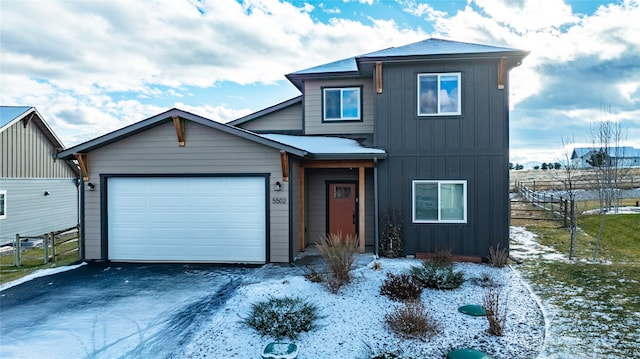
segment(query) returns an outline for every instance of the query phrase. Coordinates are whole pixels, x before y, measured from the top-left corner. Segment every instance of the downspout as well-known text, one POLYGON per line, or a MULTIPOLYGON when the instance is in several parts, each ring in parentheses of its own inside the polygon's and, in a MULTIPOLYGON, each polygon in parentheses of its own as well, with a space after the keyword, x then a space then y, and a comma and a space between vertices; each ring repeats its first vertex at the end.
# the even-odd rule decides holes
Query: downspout
POLYGON ((373 161, 374 163, 374 215, 375 247, 374 252, 376 258, 379 258, 379 224, 378 218, 379 214, 378 203, 378 180, 377 157, 374 157, 373 161))
POLYGON ((78 223, 80 227, 78 235, 79 235, 79 242, 80 260, 85 262, 85 231, 84 214, 85 190, 85 184, 82 175, 80 175, 78 183, 79 183, 78 192, 78 223))

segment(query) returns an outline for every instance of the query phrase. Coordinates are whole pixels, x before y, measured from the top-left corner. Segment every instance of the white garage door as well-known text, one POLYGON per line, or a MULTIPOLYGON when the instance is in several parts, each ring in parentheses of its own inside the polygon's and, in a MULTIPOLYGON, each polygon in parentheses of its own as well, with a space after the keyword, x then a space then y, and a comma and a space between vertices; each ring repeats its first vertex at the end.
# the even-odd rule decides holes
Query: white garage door
POLYGON ((108 237, 108 256, 110 260, 133 261, 194 261, 232 263, 266 263, 266 224, 265 179, 258 177, 112 177, 107 179, 108 237))

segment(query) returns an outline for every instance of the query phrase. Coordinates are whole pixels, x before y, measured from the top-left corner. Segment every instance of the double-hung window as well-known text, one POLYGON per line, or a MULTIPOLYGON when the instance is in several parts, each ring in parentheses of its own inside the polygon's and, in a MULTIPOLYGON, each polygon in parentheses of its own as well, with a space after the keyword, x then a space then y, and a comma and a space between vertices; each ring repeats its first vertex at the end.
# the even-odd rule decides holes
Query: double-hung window
POLYGON ((434 116, 457 115, 461 115, 461 73, 437 73, 435 74, 418 74, 418 116, 434 116))
POLYGON ((0 190, 0 219, 2 219, 6 218, 6 190, 0 190))
POLYGON ((414 180, 412 184, 412 214, 414 223, 467 223, 467 182, 463 180, 414 180))
POLYGON ((323 121, 356 121, 361 120, 361 87, 349 87, 345 88, 323 88, 323 121))

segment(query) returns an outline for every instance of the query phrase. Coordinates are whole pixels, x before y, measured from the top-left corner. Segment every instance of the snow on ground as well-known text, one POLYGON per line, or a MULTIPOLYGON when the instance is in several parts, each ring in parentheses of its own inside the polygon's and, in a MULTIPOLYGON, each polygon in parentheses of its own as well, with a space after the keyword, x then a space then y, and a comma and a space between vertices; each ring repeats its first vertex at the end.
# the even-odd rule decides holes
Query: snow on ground
MULTIPOLYGON (((640 214, 640 207, 633 207, 629 206, 627 207, 623 207, 613 208, 609 209, 606 213, 607 215, 614 214, 640 214)), ((601 210, 597 209, 592 209, 594 210, 590 210, 582 212, 582 214, 599 214, 601 210)))
POLYGON ((567 257, 557 252, 552 248, 538 243, 536 240, 536 236, 534 233, 527 231, 525 227, 520 227, 512 226, 510 229, 510 236, 511 240, 510 247, 510 254, 517 259, 522 260, 534 260, 538 259, 549 260, 562 260, 567 257))
POLYGON ((197 334, 192 342, 187 345, 180 357, 191 358, 255 358, 273 338, 265 337, 240 322, 249 314, 252 304, 266 300, 271 296, 277 297, 288 296, 300 297, 316 304, 324 317, 319 321, 320 327, 313 332, 303 333, 294 342, 300 346, 299 358, 370 358, 372 353, 391 352, 402 353, 403 357, 424 358, 444 358, 449 350, 467 347, 485 351, 495 359, 506 358, 535 358, 541 349, 545 327, 541 311, 525 283, 509 268, 499 269, 477 264, 456 264, 454 269, 463 271, 467 280, 460 288, 450 291, 442 291, 427 289, 423 292, 422 301, 441 325, 440 331, 433 338, 422 340, 401 339, 387 329, 384 322, 384 315, 402 305, 378 294, 387 272, 395 273, 408 272, 411 266, 420 265, 419 260, 401 259, 380 259, 381 269, 377 270, 370 265, 353 270, 353 281, 336 295, 332 294, 321 284, 310 282, 302 276, 292 276, 244 285, 211 319, 209 327, 197 334), (508 317, 504 337, 489 335, 487 319, 483 317, 471 317, 458 312, 458 307, 468 304, 481 304, 485 290, 477 282, 485 273, 502 287, 508 304, 508 317))
POLYGON ((0 291, 7 289, 20 284, 24 283, 33 279, 55 274, 60 273, 66 271, 75 269, 86 264, 85 262, 78 264, 74 265, 51 268, 46 269, 38 270, 30 274, 16 280, 2 284, 0 284, 0 291))

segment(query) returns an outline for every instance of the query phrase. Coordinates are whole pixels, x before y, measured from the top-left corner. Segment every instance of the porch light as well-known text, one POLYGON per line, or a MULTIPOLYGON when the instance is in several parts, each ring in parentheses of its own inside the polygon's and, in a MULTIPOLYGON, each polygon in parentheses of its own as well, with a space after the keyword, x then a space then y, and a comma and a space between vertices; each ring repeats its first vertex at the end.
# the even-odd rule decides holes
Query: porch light
POLYGON ((281 182, 277 181, 275 184, 275 191, 280 191, 282 190, 282 186, 281 182))
POLYGON ((90 191, 94 191, 95 189, 95 185, 93 183, 89 182, 87 185, 90 191))

